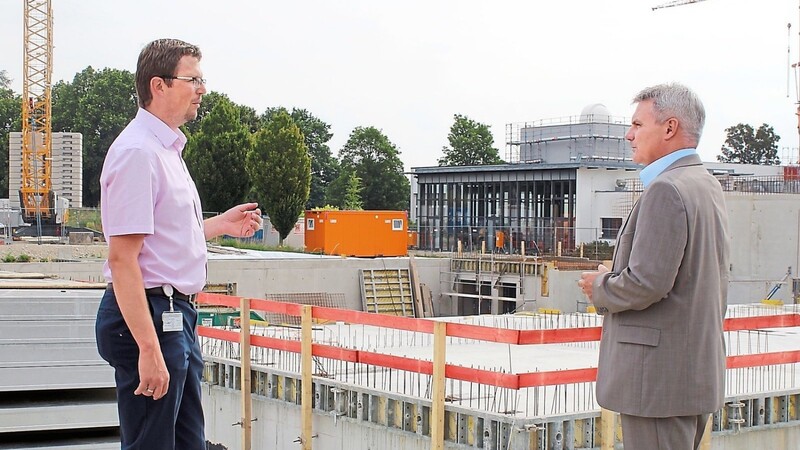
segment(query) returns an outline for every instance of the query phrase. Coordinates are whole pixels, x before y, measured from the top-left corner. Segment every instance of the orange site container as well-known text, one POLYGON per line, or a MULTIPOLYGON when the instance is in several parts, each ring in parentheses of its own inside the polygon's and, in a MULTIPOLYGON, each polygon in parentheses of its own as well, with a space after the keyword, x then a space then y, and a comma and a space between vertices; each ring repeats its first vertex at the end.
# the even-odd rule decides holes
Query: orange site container
POLYGON ((408 239, 407 230, 407 213, 403 211, 305 211, 305 250, 311 252, 319 252, 332 255, 370 257, 383 256, 406 256, 408 239))

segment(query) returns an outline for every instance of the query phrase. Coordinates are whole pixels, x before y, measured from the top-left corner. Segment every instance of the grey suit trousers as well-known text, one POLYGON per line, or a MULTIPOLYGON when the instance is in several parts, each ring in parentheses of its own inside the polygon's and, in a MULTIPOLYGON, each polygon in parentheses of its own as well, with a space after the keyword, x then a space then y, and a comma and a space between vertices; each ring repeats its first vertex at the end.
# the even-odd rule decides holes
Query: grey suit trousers
POLYGON ((710 414, 660 418, 643 417, 621 414, 624 450, 698 450, 710 414))

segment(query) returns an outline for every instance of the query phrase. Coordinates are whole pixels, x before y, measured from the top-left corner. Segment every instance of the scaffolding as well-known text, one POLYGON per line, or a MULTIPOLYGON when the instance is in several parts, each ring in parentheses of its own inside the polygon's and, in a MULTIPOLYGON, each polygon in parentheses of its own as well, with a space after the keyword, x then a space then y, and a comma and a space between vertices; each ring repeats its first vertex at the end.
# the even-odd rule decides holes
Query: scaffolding
POLYGON ((631 155, 630 149, 624 137, 628 126, 628 118, 603 115, 587 114, 588 115, 560 117, 527 122, 510 123, 506 125, 506 161, 510 163, 550 163, 590 159, 617 161, 630 161, 631 155))

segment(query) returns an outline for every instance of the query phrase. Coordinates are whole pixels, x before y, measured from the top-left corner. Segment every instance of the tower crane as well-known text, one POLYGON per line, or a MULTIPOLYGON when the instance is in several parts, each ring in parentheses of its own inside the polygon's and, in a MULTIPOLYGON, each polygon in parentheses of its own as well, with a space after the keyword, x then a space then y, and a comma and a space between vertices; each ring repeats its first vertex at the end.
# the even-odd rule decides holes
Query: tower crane
MULTIPOLYGON (((798 134, 800 137, 800 62, 796 62, 790 65, 794 70, 794 77, 796 93, 796 103, 797 107, 795 115, 796 115, 798 120, 797 124, 798 134)), ((787 33, 790 41, 791 39, 791 23, 787 23, 787 33)), ((791 60, 791 44, 788 45, 787 52, 787 58, 791 60)), ((787 84, 787 97, 789 94, 789 87, 787 84)), ((800 163, 800 153, 798 156, 798 163, 800 163)))
POLYGON ((706 0, 674 0, 651 8, 654 10, 672 7, 679 6, 704 1, 706 0))
POLYGON ((51 86, 52 64, 52 19, 51 0, 24 0, 24 49, 22 111, 22 156, 20 198, 24 218, 27 222, 36 221, 41 236, 41 224, 55 223, 55 207, 54 194, 51 187, 51 86))

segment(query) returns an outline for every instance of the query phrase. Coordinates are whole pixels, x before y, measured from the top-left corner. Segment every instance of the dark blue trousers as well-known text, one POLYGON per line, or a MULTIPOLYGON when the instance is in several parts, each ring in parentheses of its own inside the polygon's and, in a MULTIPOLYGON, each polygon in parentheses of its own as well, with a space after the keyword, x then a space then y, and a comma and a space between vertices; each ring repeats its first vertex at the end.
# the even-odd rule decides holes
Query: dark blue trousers
POLYGON ((138 347, 122 317, 113 291, 109 289, 105 292, 99 307, 96 323, 96 338, 99 353, 115 370, 122 450, 202 450, 206 448, 204 433, 204 422, 201 399, 201 382, 203 362, 196 331, 197 312, 191 304, 182 300, 174 300, 174 310, 183 312, 183 331, 164 332, 161 314, 169 308, 169 299, 159 295, 148 295, 150 310, 170 377, 168 394, 157 401, 143 395, 133 395, 140 381, 138 370, 138 347))

